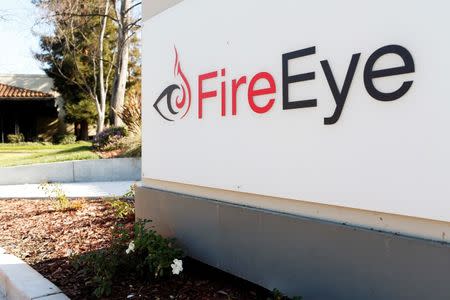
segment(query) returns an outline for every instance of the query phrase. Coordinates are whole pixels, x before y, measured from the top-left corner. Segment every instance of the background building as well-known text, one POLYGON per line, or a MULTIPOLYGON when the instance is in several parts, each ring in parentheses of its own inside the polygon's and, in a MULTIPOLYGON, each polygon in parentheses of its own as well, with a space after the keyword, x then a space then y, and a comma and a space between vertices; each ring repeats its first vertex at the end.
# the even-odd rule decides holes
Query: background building
POLYGON ((24 75, 13 74, 9 75, 0 75, 0 129, 1 135, 0 140, 2 143, 7 142, 7 136, 11 134, 23 134, 26 141, 51 141, 54 135, 64 132, 65 128, 63 104, 63 100, 57 93, 53 91, 53 80, 45 75, 24 75))

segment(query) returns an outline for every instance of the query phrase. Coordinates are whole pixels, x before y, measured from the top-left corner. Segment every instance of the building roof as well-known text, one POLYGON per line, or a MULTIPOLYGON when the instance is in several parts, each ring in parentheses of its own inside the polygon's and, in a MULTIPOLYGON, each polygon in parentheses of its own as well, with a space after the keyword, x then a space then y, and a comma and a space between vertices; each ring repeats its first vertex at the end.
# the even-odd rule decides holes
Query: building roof
POLYGON ((52 99, 56 98, 52 94, 28 89, 22 88, 0 83, 0 100, 6 100, 4 99, 12 100, 16 100, 14 99, 21 100, 34 99, 41 100, 52 99))

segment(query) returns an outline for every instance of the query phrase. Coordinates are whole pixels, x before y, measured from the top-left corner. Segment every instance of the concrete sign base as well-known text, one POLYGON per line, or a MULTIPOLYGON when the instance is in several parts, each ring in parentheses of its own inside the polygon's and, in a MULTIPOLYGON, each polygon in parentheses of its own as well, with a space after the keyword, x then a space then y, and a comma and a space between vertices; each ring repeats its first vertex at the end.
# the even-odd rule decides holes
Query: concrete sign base
POLYGON ((137 218, 151 219, 156 229, 163 235, 175 237, 188 255, 210 265, 251 281, 271 290, 275 288, 292 296, 298 295, 310 300, 329 299, 339 300, 366 299, 409 299, 448 299, 450 292, 448 281, 450 277, 450 245, 391 234, 265 210, 176 193, 142 187, 137 189, 136 206, 137 218))

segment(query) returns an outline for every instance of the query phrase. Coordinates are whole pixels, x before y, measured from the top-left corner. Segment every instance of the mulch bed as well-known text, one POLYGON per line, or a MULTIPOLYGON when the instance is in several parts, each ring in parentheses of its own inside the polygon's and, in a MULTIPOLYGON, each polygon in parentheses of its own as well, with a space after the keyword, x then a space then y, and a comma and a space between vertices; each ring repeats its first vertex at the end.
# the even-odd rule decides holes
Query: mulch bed
MULTIPOLYGON (((78 210, 63 212, 55 210, 51 201, 45 200, 0 200, 0 246, 4 248, 9 252, 23 259, 39 272, 59 287, 72 299, 92 299, 93 288, 88 284, 88 278, 74 268, 71 262, 74 256, 104 248, 109 246, 111 241, 111 232, 118 221, 113 210, 107 202, 99 200, 81 200, 82 207, 78 210)), ((194 300, 209 299, 266 299, 271 295, 268 291, 262 288, 191 259, 184 259, 184 270, 182 275, 161 281, 143 282, 131 276, 125 277, 116 283, 112 295, 106 299, 165 299, 190 299, 194 300)), ((125 223, 126 227, 131 229, 133 222, 132 218, 125 223)))

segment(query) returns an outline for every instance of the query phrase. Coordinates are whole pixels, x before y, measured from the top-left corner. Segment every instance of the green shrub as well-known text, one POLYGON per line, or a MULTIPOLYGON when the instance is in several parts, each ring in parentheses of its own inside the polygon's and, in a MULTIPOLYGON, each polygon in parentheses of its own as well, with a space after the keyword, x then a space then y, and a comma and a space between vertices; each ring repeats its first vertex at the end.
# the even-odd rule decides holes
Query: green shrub
POLYGON ((132 184, 129 189, 123 196, 124 198, 133 199, 135 198, 136 188, 137 188, 137 184, 132 184))
POLYGON ((121 155, 121 157, 141 157, 142 148, 141 137, 141 132, 142 114, 141 110, 142 106, 141 99, 140 95, 135 93, 128 96, 122 111, 118 114, 126 126, 130 133, 128 137, 124 141, 124 151, 121 155))
POLYGON ((125 219, 132 215, 134 212, 134 205, 128 201, 115 198, 109 200, 109 202, 111 206, 114 210, 115 214, 118 219, 125 219))
POLYGON ((122 149, 125 147, 125 143, 124 139, 128 134, 126 127, 109 127, 94 137, 93 146, 95 150, 100 151, 110 151, 122 149))
POLYGON ((61 134, 63 135, 58 135, 54 137, 54 143, 57 144, 64 145, 75 144, 76 142, 76 136, 73 134, 61 134))
POLYGON ((108 248, 104 249, 78 257, 73 260, 73 265, 82 273, 89 278, 89 283, 95 288, 94 293, 96 297, 110 296, 114 282, 119 280, 121 276, 135 275, 147 279, 152 279, 179 273, 182 269, 182 263, 179 259, 182 257, 183 253, 175 244, 175 240, 162 237, 153 230, 145 227, 149 221, 137 221, 134 226, 134 239, 131 239, 130 234, 120 226, 114 230, 113 234, 112 245, 108 248))
POLYGON ((124 229, 116 228, 113 233, 112 245, 109 248, 103 249, 74 258, 72 262, 73 266, 77 269, 89 279, 88 284, 94 287, 94 295, 99 298, 103 296, 110 296, 114 279, 122 272, 129 272, 129 268, 126 263, 127 256, 125 254, 127 240, 131 239, 129 235, 124 229))
POLYGON ((59 184, 54 184, 44 183, 39 186, 39 189, 43 190, 49 199, 54 202, 54 208, 59 211, 63 211, 76 210, 80 209, 82 206, 81 202, 77 201, 70 201, 69 199, 59 184))
POLYGON ((141 157, 142 153, 142 143, 140 131, 136 133, 133 133, 129 136, 124 139, 124 145, 125 143, 124 151, 121 155, 121 157, 141 157))
POLYGON ((8 143, 23 143, 25 140, 25 138, 23 134, 21 133, 17 134, 11 134, 7 135, 7 139, 8 143))
POLYGON ((122 111, 118 113, 118 115, 129 130, 133 133, 137 133, 141 131, 142 115, 142 103, 140 94, 133 93, 133 94, 128 95, 122 111))
POLYGON ((134 251, 128 254, 133 258, 135 269, 138 274, 146 278, 151 277, 156 278, 168 276, 172 274, 173 269, 172 265, 175 260, 181 258, 183 254, 182 250, 175 246, 175 239, 165 238, 158 234, 152 228, 146 228, 147 221, 138 221, 134 227, 134 251))

